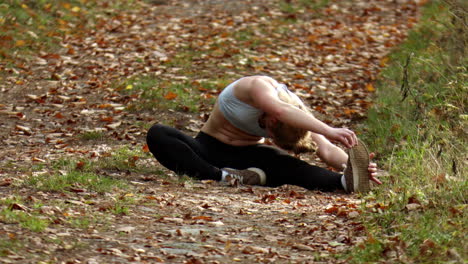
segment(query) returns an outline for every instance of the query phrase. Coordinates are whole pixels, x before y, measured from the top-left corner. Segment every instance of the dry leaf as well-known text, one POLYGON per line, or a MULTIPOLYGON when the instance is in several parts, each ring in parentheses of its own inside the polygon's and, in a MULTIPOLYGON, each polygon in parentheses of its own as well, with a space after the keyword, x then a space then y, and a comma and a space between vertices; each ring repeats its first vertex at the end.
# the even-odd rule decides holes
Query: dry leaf
POLYGON ((122 226, 124 227, 120 227, 116 229, 116 232, 120 232, 129 233, 135 230, 136 228, 133 226, 122 226))
POLYGON ((310 246, 298 243, 295 244, 291 247, 294 249, 296 249, 304 251, 315 251, 314 248, 310 247, 310 246))
POLYGON ((417 210, 421 208, 421 205, 416 203, 411 203, 409 204, 408 204, 404 207, 409 211, 413 211, 417 210))
POLYGON ((261 247, 255 246, 245 246, 241 251, 242 253, 247 254, 255 254, 259 253, 261 254, 265 254, 269 252, 269 250, 261 247))
POLYGON ((112 123, 105 126, 106 128, 111 129, 115 129, 121 125, 122 123, 121 121, 117 121, 119 122, 112 123))
POLYGON ((178 95, 177 94, 172 92, 168 92, 165 96, 164 94, 164 98, 167 100, 175 100, 173 99, 177 98, 178 95))

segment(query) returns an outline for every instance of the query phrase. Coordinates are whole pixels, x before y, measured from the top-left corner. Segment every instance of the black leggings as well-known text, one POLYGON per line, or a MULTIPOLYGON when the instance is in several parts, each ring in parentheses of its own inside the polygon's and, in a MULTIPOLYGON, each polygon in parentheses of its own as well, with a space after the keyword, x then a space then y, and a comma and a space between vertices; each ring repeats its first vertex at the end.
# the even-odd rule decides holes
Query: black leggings
POLYGON ((221 180, 221 168, 245 169, 251 167, 261 168, 266 174, 266 185, 274 187, 286 184, 298 185, 306 188, 327 191, 332 191, 343 188, 341 182, 341 174, 336 173, 310 164, 292 156, 286 152, 275 147, 261 144, 246 146, 234 146, 226 144, 202 132, 194 138, 183 133, 177 129, 156 123, 148 132, 147 137, 148 147, 157 160, 164 166, 180 175, 184 174, 199 179, 206 179, 221 180))

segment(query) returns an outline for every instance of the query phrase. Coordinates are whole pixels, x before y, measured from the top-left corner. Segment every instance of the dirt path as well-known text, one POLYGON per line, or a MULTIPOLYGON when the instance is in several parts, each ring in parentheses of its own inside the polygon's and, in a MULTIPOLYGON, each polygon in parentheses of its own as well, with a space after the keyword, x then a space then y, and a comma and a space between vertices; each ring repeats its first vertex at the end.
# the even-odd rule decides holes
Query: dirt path
POLYGON ((319 115, 332 125, 353 125, 364 117, 374 91, 372 84, 391 48, 403 39, 409 26, 415 21, 417 6, 411 1, 333 1, 319 12, 309 8, 299 13, 288 13, 286 7, 266 1, 239 0, 233 1, 155 1, 110 19, 99 19, 94 30, 85 35, 63 39, 63 48, 56 53, 42 54, 16 69, 1 66, 12 75, 1 86, 0 113, 2 121, 0 125, 0 192, 4 198, 0 209, 6 209, 6 198, 22 197, 13 208, 31 215, 38 215, 49 221, 49 226, 42 232, 32 232, 4 216, 0 220, 0 240, 7 241, 0 248, 1 263, 35 263, 42 261, 73 263, 268 263, 347 262, 332 257, 367 239, 362 224, 356 220, 362 207, 355 196, 338 193, 321 193, 290 186, 277 188, 247 187, 232 188, 211 182, 178 181, 147 154, 135 158, 136 165, 152 167, 166 176, 116 168, 98 170, 101 174, 125 180, 132 187, 123 191, 103 195, 82 188, 66 192, 37 191, 24 183, 27 178, 57 170, 52 166, 57 160, 104 159, 123 146, 139 151, 143 148, 146 129, 151 123, 162 122, 173 124, 192 134, 197 130, 211 107, 200 99, 197 113, 168 110, 166 105, 138 108, 139 104, 149 102, 142 92, 123 80, 150 74, 160 82, 199 86, 202 98, 209 99, 218 93, 222 83, 244 75, 267 74, 284 82, 304 98, 319 115), (98 140, 85 140, 83 135, 98 133, 102 138, 98 140), (125 212, 116 212, 116 201, 125 202, 125 212), (201 85, 208 80, 220 80, 214 88, 201 85), (184 64, 182 55, 192 58, 184 64), (86 223, 71 224, 71 219, 86 223))

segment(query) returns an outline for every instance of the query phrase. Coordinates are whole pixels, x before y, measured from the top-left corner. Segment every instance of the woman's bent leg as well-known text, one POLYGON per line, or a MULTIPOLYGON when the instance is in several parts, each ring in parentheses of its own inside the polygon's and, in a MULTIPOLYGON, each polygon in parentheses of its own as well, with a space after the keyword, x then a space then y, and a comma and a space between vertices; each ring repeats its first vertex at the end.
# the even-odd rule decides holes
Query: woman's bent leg
POLYGON ((179 174, 185 174, 191 177, 202 179, 206 179, 221 180, 221 170, 211 165, 202 158, 203 154, 202 154, 204 147, 195 139, 174 128, 159 124, 157 124, 149 129, 147 136, 147 142, 149 149, 157 160, 165 167, 179 174))

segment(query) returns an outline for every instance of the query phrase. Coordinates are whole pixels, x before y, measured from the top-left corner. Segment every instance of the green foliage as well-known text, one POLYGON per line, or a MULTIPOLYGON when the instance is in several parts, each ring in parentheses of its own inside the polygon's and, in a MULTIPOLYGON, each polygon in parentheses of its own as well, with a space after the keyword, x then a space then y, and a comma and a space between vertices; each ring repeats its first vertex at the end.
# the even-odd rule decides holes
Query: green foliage
POLYGON ((425 7, 424 17, 409 35, 407 41, 390 56, 391 63, 382 73, 375 105, 370 111, 367 126, 367 140, 382 158, 380 162, 391 175, 385 179, 385 185, 368 196, 365 221, 369 240, 357 247, 352 253, 354 263, 376 262, 386 258, 403 263, 411 262, 422 263, 439 263, 460 258, 466 258, 466 232, 467 228, 466 211, 467 170, 466 165, 467 145, 467 67, 467 48, 460 49, 459 43, 467 43, 467 28, 457 15, 459 6, 445 2, 433 1, 425 7))
POLYGON ((89 164, 89 171, 110 170, 132 172, 143 173, 141 174, 147 173, 152 174, 160 172, 154 170, 154 166, 142 164, 135 164, 141 159, 148 158, 152 159, 153 157, 139 149, 131 149, 127 147, 122 147, 112 152, 109 156, 103 157, 96 161, 89 164))
POLYGON ((125 186, 124 182, 107 177, 88 172, 84 172, 73 170, 61 175, 60 171, 53 174, 46 174, 38 176, 31 176, 27 179, 26 184, 33 186, 41 190, 48 191, 67 191, 73 188, 84 188, 90 191, 94 191, 100 193, 110 192, 116 188, 122 188, 125 186))
POLYGON ((40 232, 44 230, 49 224, 49 220, 43 219, 39 216, 32 215, 22 211, 12 210, 8 209, 4 209, 0 211, 0 221, 7 223, 19 223, 22 228, 25 228, 35 232, 40 232))
MULTIPOLYGON (((14 197, 5 197, 0 200, 0 222, 7 223, 17 223, 23 228, 28 229, 35 232, 40 232, 44 230, 49 224, 49 220, 41 216, 34 210, 41 206, 41 204, 33 204, 31 210, 28 209, 21 204, 25 204, 20 197, 12 196, 14 197)), ((1 247, 13 246, 16 244, 15 239, 11 239, 8 241, 5 240, 3 244, 0 243, 0 257, 1 255, 1 247)))
POLYGON ((13 238, 2 238, 4 237, 0 238, 0 257, 4 257, 10 254, 10 252, 14 252, 19 250, 19 249, 23 248, 23 241, 13 238))
POLYGON ((103 132, 97 131, 88 131, 86 132, 85 132, 80 135, 80 139, 89 141, 96 140, 100 140, 104 138, 105 134, 103 132))
POLYGON ((129 212, 129 208, 125 205, 126 204, 122 202, 118 202, 114 205, 115 206, 111 208, 111 212, 116 215, 127 215, 129 212))
POLYGON ((129 105, 127 108, 133 111, 148 110, 156 108, 161 110, 170 109, 186 112, 196 112, 200 111, 200 107, 213 103, 214 98, 207 98, 203 96, 200 91, 208 89, 206 86, 211 86, 211 84, 201 83, 195 81, 191 82, 186 80, 175 80, 172 82, 158 80, 157 76, 149 76, 145 75, 130 78, 120 83, 115 85, 116 89, 122 93, 128 94, 139 99, 129 105))
POLYGON ((328 5, 329 1, 327 0, 298 0, 286 1, 282 0, 279 4, 280 10, 286 13, 295 14, 299 12, 304 9, 309 9, 316 10, 322 8, 327 5, 328 5))
MULTIPOLYGON (((44 230, 48 225, 49 221, 33 211, 34 212, 28 212, 23 209, 22 202, 21 198, 17 197, 6 197, 0 200, 0 208, 2 208, 0 211, 0 222, 7 223, 19 223, 22 228, 28 229, 35 232, 40 232, 44 230)), ((33 207, 37 207, 41 205, 33 205, 33 207)), ((8 245, 11 243, 7 243, 4 245, 8 245)), ((9 241, 14 244, 14 241, 9 241)))

